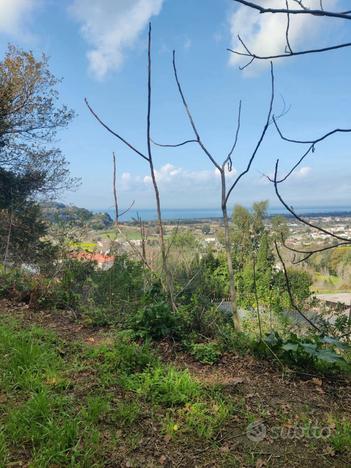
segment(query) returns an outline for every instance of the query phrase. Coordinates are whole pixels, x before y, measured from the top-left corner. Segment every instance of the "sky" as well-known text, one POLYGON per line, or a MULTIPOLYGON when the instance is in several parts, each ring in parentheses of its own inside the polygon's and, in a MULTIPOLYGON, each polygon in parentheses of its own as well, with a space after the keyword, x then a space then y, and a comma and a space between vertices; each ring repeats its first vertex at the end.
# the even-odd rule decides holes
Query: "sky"
MULTIPOLYGON (((112 206, 112 151, 117 155, 119 203, 125 208, 134 200, 136 209, 154 208, 155 204, 148 164, 102 128, 91 115, 84 103, 85 97, 106 123, 142 151, 146 151, 147 57, 147 24, 152 22, 152 57, 153 63, 152 138, 160 143, 177 143, 194 137, 178 94, 172 70, 172 50, 176 50, 179 75, 201 137, 217 161, 224 160, 234 140, 239 102, 242 101, 242 118, 238 143, 233 158, 233 170, 228 175, 228 184, 247 164, 265 123, 270 96, 269 64, 260 62, 240 71, 242 59, 228 52, 227 48, 239 49, 238 33, 250 48, 260 54, 284 52, 286 17, 260 15, 229 0, 0 0, 0 55, 4 55, 8 42, 32 51, 39 57, 42 52, 48 55, 51 72, 64 79, 59 87, 60 100, 76 111, 77 117, 67 129, 59 132, 57 143, 70 163, 72 175, 82 178, 79 190, 62 194, 61 201, 92 209, 106 209, 112 206)), ((351 48, 324 54, 309 55, 274 61, 275 91, 274 114, 279 115, 284 108, 288 111, 278 121, 286 136, 299 139, 313 139, 334 128, 351 128, 351 48)), ((320 144, 280 189, 290 205, 297 207, 316 207, 349 206, 351 183, 351 134, 339 134, 320 144)), ((196 144, 171 149, 152 147, 163 208, 220 208, 220 183, 215 168, 196 144)), ((275 160, 279 158, 282 173, 290 168, 305 150, 304 146, 282 142, 271 125, 249 173, 243 178, 232 193, 230 204, 240 203, 249 206, 253 201, 268 199, 272 207, 280 206, 265 175, 273 175, 275 160)), ((294 50, 351 41, 351 24, 343 21, 298 16, 291 21, 290 41, 294 50)), ((350 0, 325 0, 325 6, 342 10, 350 0)), ((285 0, 264 0, 272 6, 285 4, 285 0)), ((308 0, 311 7, 320 1, 308 0)))

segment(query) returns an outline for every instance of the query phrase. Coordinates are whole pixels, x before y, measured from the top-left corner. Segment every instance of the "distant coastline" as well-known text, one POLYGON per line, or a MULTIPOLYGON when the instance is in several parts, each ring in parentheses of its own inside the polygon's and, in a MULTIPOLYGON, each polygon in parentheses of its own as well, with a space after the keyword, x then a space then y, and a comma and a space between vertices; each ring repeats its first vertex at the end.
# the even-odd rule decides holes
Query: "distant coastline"
MULTIPOLYGON (((185 222, 198 221, 196 222, 216 220, 222 218, 221 210, 217 209, 168 209, 166 208, 162 210, 163 219, 168 222, 177 221, 185 222)), ((309 217, 333 216, 344 217, 351 216, 351 208, 345 207, 328 207, 324 208, 318 207, 308 207, 302 208, 294 207, 297 213, 309 217)), ((139 216, 144 221, 152 221, 156 220, 157 216, 156 210, 152 209, 132 209, 121 217, 121 221, 124 222, 132 221, 139 216)), ((268 211, 269 218, 276 215, 283 215, 289 218, 293 216, 291 214, 282 208, 270 208, 268 211)), ((91 210, 94 212, 106 212, 114 219, 114 210, 110 208, 103 210, 91 210)))

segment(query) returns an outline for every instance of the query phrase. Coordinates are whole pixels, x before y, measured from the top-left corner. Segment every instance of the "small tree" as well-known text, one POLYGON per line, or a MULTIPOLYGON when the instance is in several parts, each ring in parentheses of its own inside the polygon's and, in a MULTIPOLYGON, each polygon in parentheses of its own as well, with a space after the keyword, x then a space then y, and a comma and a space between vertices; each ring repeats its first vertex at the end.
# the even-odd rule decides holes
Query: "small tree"
POLYGON ((234 182, 228 183, 227 174, 232 171, 232 157, 237 144, 241 122, 241 101, 239 107, 237 125, 235 135, 234 142, 229 152, 222 162, 218 162, 214 155, 207 148, 199 132, 198 128, 192 115, 179 78, 176 63, 176 54, 173 50, 173 67, 174 75, 178 91, 191 127, 194 134, 194 138, 175 144, 166 144, 154 143, 162 147, 179 147, 188 144, 198 144, 204 154, 211 162, 220 175, 221 185, 221 206, 224 229, 224 243, 227 260, 227 267, 228 271, 233 324, 236 330, 240 331, 240 321, 237 303, 237 297, 235 283, 235 276, 233 267, 232 252, 232 248, 230 240, 230 232, 228 212, 228 201, 233 191, 244 176, 248 173, 264 139, 271 121, 274 99, 274 77, 273 66, 271 63, 271 94, 268 107, 267 116, 260 136, 251 154, 248 158, 246 168, 235 177, 234 182))
POLYGON ((52 195, 63 189, 72 188, 77 181, 69 177, 68 164, 59 149, 51 145, 59 129, 68 125, 75 114, 65 106, 59 107, 56 86, 59 82, 49 71, 46 57, 37 60, 31 52, 26 52, 10 45, 0 65, 0 226, 0 252, 5 263, 29 261, 37 257, 43 244, 40 240, 46 229, 40 217, 40 211, 35 202, 37 195, 52 195))
POLYGON ((77 181, 69 177, 68 164, 60 150, 52 145, 59 129, 67 126, 74 116, 73 111, 64 106, 58 106, 58 94, 56 87, 59 82, 49 70, 47 58, 43 55, 41 60, 37 60, 31 52, 27 52, 10 45, 3 59, 0 63, 0 167, 20 175, 27 174, 33 171, 41 174, 41 183, 36 186, 36 192, 50 194, 62 189, 71 188, 77 181))
POLYGON ((85 101, 91 113, 104 128, 112 134, 132 151, 148 163, 155 196, 158 225, 159 244, 161 253, 162 269, 165 279, 165 288, 167 292, 173 309, 175 309, 172 278, 167 263, 167 251, 165 239, 165 235, 162 217, 161 202, 160 194, 156 178, 152 149, 151 130, 152 104, 152 70, 151 41, 152 37, 151 24, 150 22, 148 33, 148 54, 147 77, 147 102, 146 125, 146 152, 142 152, 124 138, 118 133, 114 131, 107 125, 100 118, 89 104, 86 98, 85 101))

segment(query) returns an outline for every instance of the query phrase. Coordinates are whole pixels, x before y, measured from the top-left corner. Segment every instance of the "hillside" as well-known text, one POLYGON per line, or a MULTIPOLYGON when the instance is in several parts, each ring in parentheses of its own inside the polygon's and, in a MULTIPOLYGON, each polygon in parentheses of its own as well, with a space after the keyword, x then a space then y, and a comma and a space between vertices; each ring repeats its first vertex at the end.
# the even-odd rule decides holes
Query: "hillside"
POLYGON ((84 208, 80 208, 72 205, 66 205, 62 203, 54 202, 47 202, 40 205, 42 213, 45 219, 55 224, 62 223, 66 223, 78 227, 87 227, 94 230, 100 230, 108 228, 113 225, 113 221, 108 213, 94 213, 84 208))

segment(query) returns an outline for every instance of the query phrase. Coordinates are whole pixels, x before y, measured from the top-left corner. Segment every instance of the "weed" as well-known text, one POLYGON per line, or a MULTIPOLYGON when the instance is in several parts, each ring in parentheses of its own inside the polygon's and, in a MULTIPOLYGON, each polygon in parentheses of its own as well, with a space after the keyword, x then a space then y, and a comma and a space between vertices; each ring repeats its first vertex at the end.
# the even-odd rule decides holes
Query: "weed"
POLYGON ((188 370, 183 371, 179 371, 172 367, 163 367, 159 366, 153 369, 149 369, 142 373, 123 378, 122 384, 129 390, 133 391, 151 401, 157 403, 167 406, 182 405, 192 401, 198 399, 202 392, 201 385, 192 378, 188 370))
POLYGON ((351 453, 351 422, 346 420, 341 421, 337 421, 335 427, 335 433, 330 437, 330 441, 334 449, 338 452, 347 453, 351 453))
POLYGON ((112 417, 114 421, 126 426, 130 426, 139 419, 142 412, 142 409, 140 403, 136 401, 119 401, 113 409, 112 417))
POLYGON ((104 345, 86 350, 87 357, 92 358, 99 361, 98 369, 101 385, 109 385, 112 383, 117 383, 118 379, 121 379, 124 374, 131 374, 144 371, 147 368, 158 364, 158 359, 153 352, 149 343, 137 343, 122 335, 118 335, 113 346, 108 346, 104 345))
POLYGON ((195 343, 190 346, 190 353, 194 356, 196 360, 204 364, 208 364, 212 365, 219 361, 221 356, 221 352, 217 343, 195 343))
POLYGON ((186 427, 200 438, 211 439, 230 416, 232 409, 229 405, 222 401, 215 401, 213 402, 199 402, 188 405, 183 409, 186 411, 185 420, 186 427))
POLYGON ((89 396, 85 407, 82 412, 84 419, 90 424, 96 424, 104 417, 108 414, 110 410, 110 406, 109 401, 107 401, 106 397, 98 396, 89 396))

